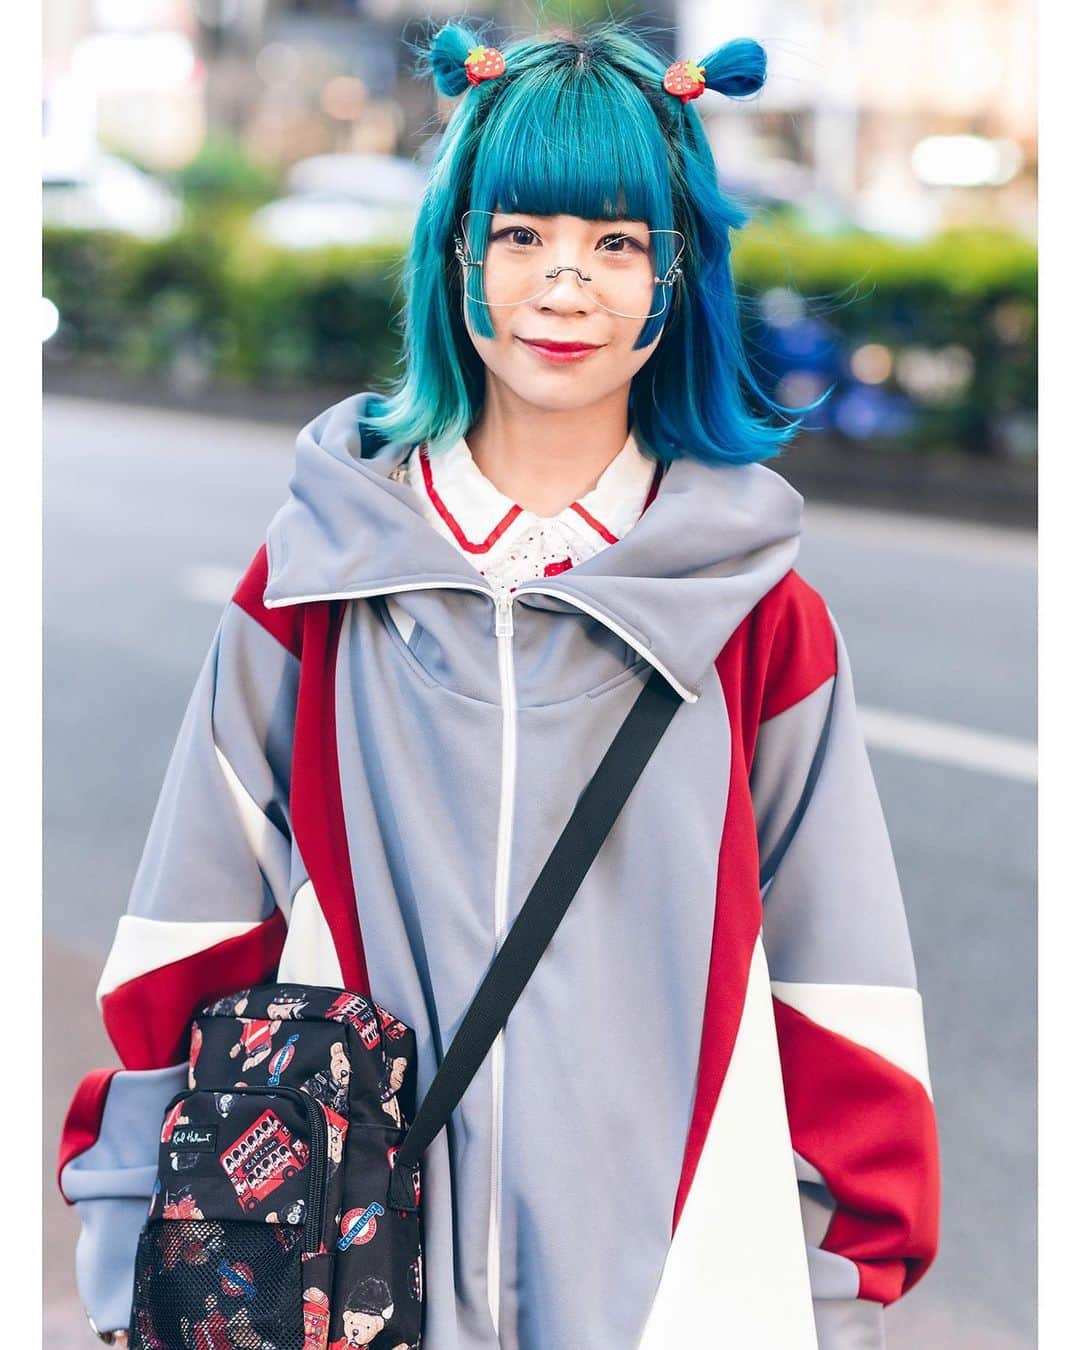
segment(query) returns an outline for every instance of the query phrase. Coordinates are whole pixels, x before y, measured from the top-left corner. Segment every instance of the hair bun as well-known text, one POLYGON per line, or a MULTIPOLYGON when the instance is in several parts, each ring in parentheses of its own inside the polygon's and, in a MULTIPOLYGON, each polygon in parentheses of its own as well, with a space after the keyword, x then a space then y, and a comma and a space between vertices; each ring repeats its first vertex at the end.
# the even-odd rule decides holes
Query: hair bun
POLYGON ((464 92, 470 83, 465 61, 471 51, 484 45, 480 38, 463 24, 451 21, 443 25, 433 37, 430 44, 421 57, 420 72, 430 74, 439 94, 449 97, 455 97, 464 92))
POLYGON ((757 93, 765 83, 767 63, 764 48, 755 39, 739 38, 726 43, 707 54, 697 64, 705 69, 705 87, 731 97, 744 97, 757 93))

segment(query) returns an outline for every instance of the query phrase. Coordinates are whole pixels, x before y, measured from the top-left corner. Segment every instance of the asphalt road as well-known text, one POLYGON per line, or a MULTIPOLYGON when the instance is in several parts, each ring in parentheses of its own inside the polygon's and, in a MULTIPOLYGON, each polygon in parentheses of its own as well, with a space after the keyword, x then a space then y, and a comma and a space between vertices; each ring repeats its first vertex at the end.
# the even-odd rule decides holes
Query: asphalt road
MULTIPOLYGON (((886 1312, 891 1350, 1018 1350, 1035 1345, 1035 1127, 1036 923, 1035 896, 1035 543, 1028 533, 809 504, 799 571, 825 595, 848 644, 864 727, 903 885, 927 1022, 930 1067, 942 1143, 943 1219, 941 1253, 923 1282, 886 1312)), ((287 488, 294 429, 51 397, 45 403, 44 793, 45 847, 45 1344, 90 1344, 72 1278, 75 1214, 60 1201, 50 1169, 62 1118, 75 1083, 87 1068, 116 1062, 93 1008, 93 991, 131 880, 184 707, 230 586, 250 559, 287 488)))

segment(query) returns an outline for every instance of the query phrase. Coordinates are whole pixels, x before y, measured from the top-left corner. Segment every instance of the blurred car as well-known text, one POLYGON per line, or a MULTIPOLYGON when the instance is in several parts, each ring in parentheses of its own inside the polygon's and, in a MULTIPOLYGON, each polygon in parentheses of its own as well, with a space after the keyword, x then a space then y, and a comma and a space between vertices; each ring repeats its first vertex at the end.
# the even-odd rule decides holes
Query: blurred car
POLYGON ((96 151, 80 159, 66 163, 45 159, 42 175, 42 224, 88 229, 116 230, 145 238, 159 238, 174 232, 181 223, 183 208, 180 199, 167 185, 118 156, 96 151))
POLYGON ((313 248, 336 244, 402 243, 411 232, 428 174, 421 165, 400 157, 370 154, 324 154, 298 161, 285 176, 287 195, 258 209, 251 217, 251 228, 266 241, 291 249, 313 248))

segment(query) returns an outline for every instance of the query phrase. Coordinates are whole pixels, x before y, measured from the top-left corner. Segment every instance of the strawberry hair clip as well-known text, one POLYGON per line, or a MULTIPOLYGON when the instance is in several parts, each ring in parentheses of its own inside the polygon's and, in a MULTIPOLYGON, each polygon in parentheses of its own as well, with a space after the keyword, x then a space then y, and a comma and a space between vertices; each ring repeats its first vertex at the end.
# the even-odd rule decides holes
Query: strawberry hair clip
POLYGON ((672 62, 665 71, 661 87, 684 104, 701 96, 707 88, 731 97, 746 97, 759 91, 764 84, 766 73, 766 59, 764 49, 753 39, 739 38, 725 43, 698 60, 682 59, 672 62))
MULTIPOLYGON (((745 97, 759 91, 765 81, 766 61, 763 48, 753 39, 740 38, 725 43, 699 60, 682 59, 672 62, 665 71, 661 88, 684 104, 698 97, 708 88, 732 97, 745 97)), ((500 77, 506 73, 506 61, 498 47, 476 46, 469 50, 463 62, 466 78, 469 84, 475 87, 487 80, 500 77)))
POLYGON ((464 61, 466 77, 471 85, 475 87, 484 80, 495 78, 505 73, 506 65, 503 55, 499 49, 494 47, 480 46, 470 49, 464 61))

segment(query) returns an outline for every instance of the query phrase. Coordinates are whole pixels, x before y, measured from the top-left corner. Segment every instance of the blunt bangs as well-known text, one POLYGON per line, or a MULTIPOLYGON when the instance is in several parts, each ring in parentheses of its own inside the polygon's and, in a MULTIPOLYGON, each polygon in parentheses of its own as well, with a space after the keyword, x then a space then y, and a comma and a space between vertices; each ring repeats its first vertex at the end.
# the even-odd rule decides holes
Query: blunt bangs
POLYGON ((592 220, 615 219, 622 216, 649 221, 651 228, 671 228, 671 186, 656 169, 666 161, 666 149, 654 111, 637 85, 600 64, 583 74, 575 67, 533 68, 510 82, 500 103, 499 115, 488 119, 479 138, 470 205, 480 210, 505 209, 545 215, 569 214, 592 220))

